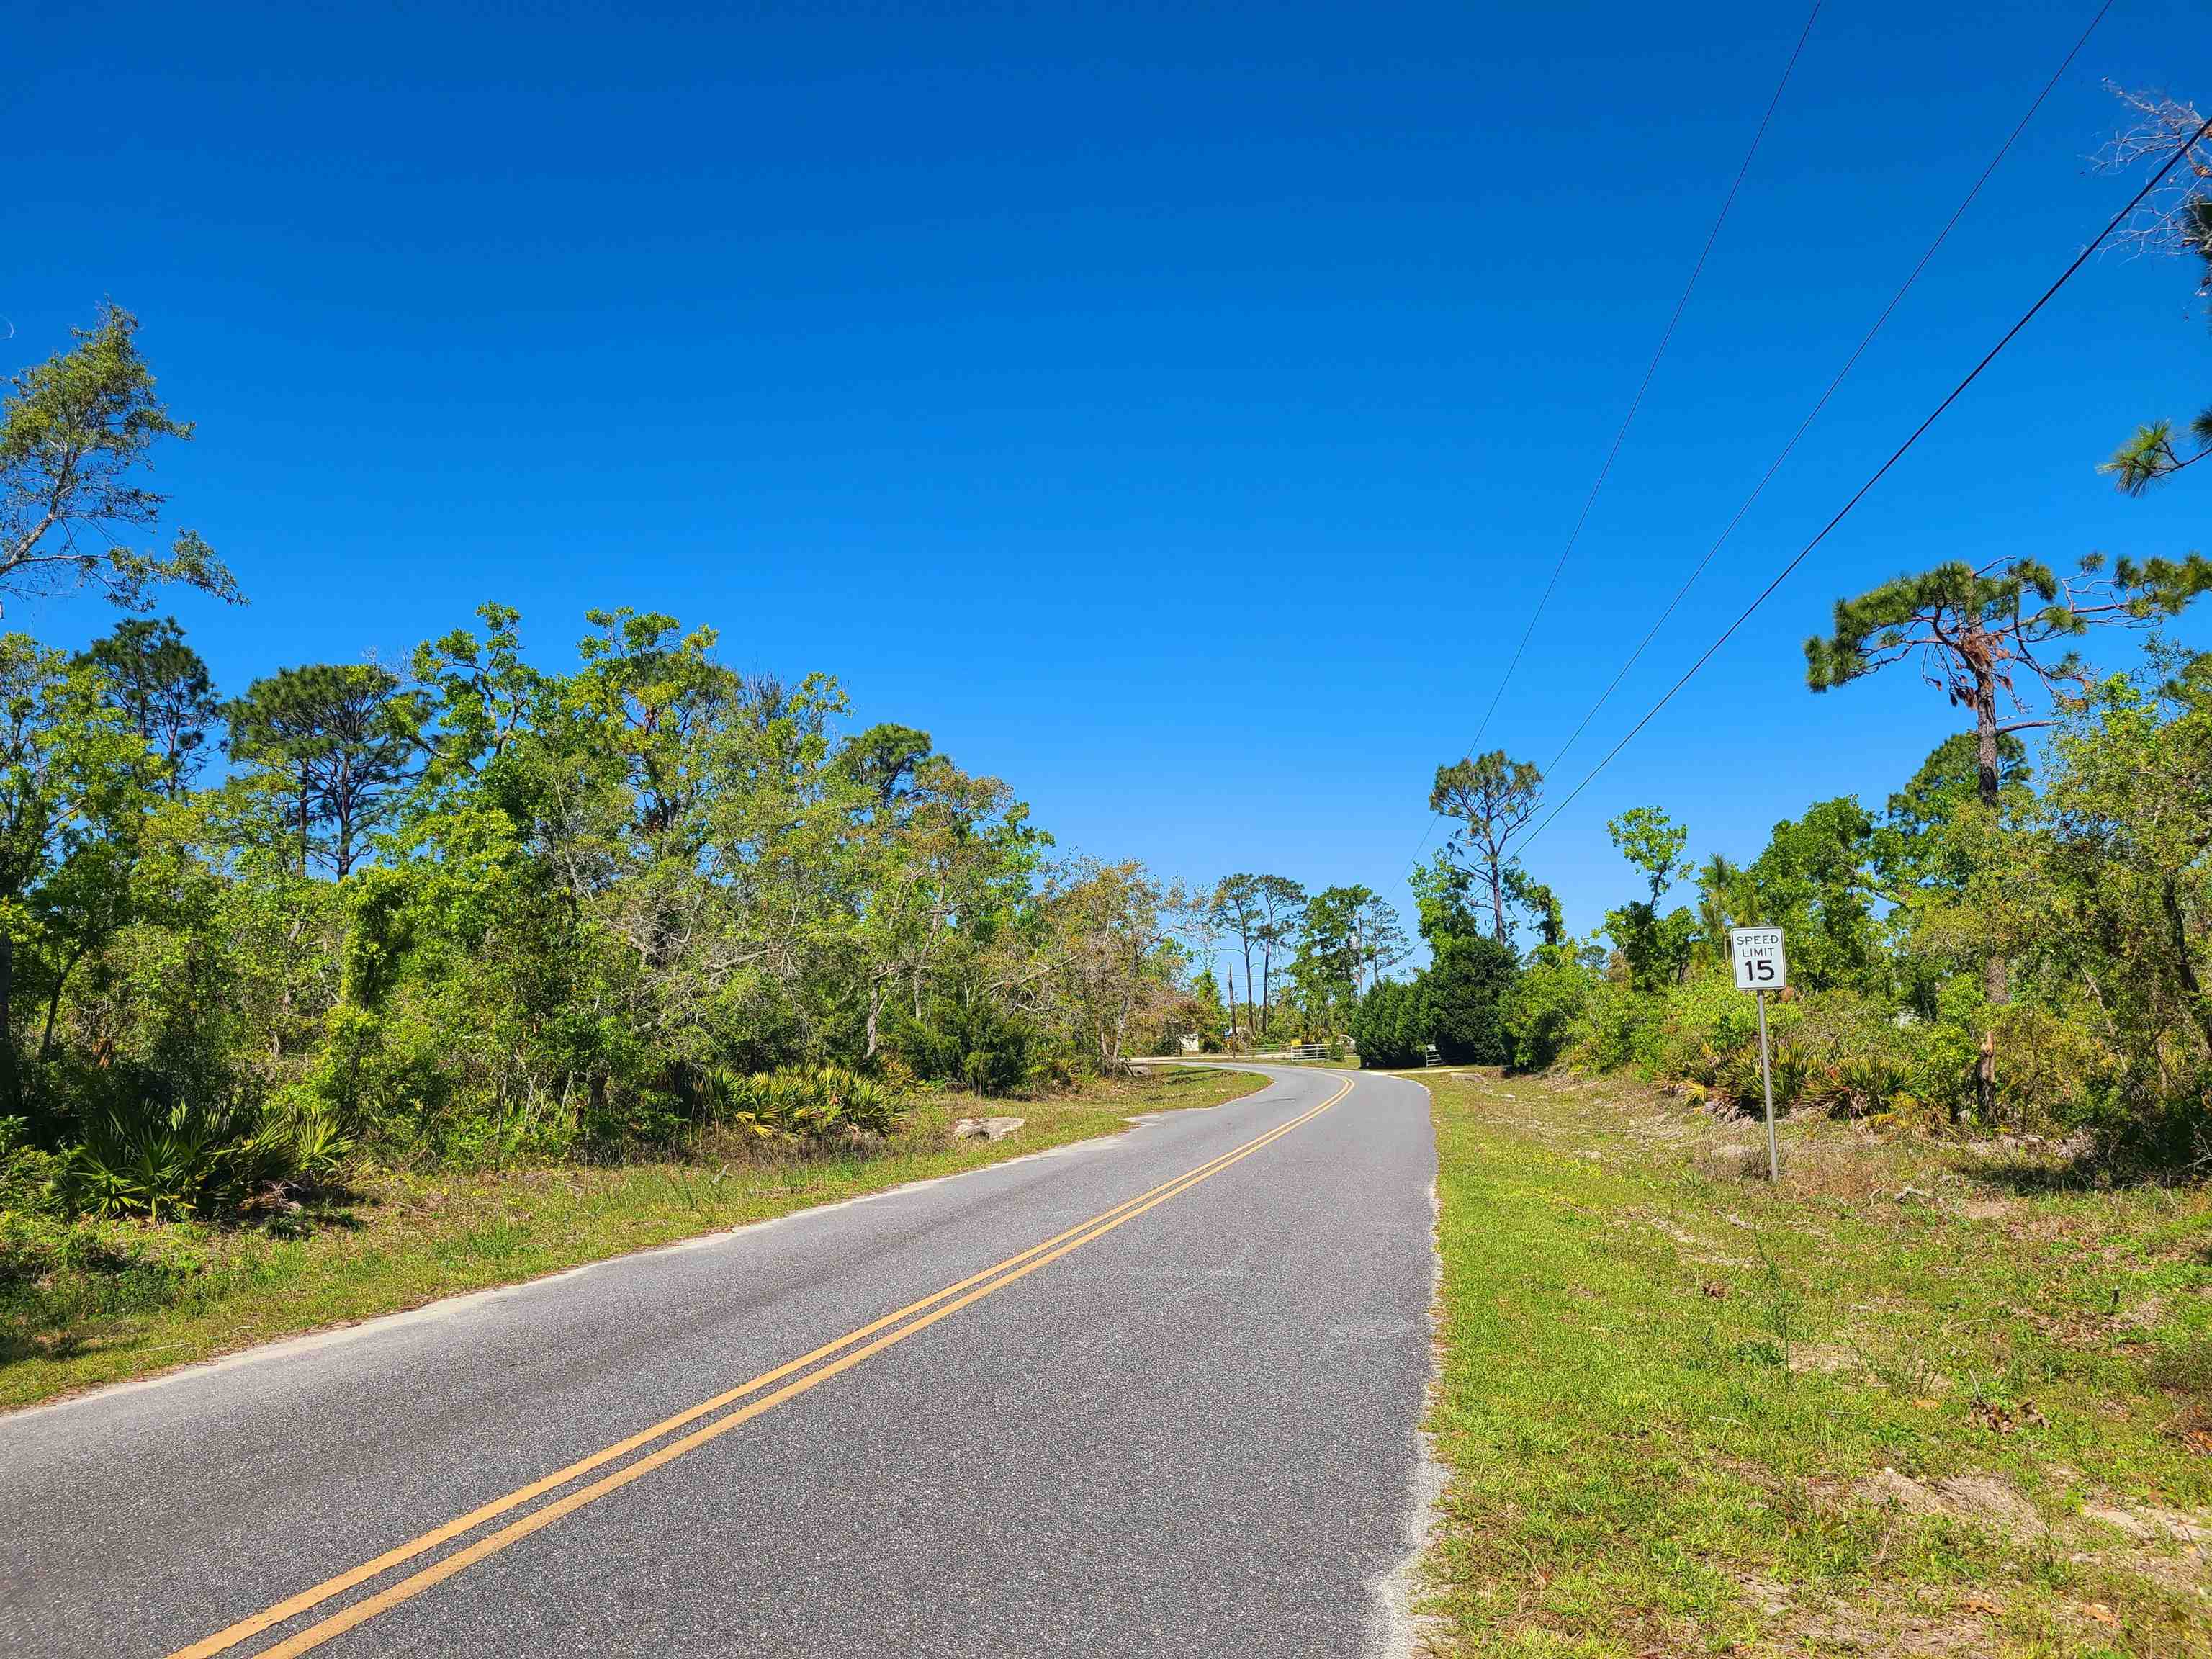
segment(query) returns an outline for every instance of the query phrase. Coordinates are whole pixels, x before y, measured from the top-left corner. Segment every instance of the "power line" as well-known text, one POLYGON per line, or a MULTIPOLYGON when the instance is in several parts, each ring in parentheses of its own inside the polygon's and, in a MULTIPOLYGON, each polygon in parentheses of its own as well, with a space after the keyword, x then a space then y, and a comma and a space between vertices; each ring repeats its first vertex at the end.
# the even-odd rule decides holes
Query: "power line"
MULTIPOLYGON (((1613 465, 1765 137, 1824 2, 1814 1, 1772 94, 1627 410, 1584 501, 1567 540, 1466 753, 1470 757, 1478 746, 1514 674, 1613 465)), ((1407 866, 1409 875, 1442 815, 1435 812, 1407 866)))
POLYGON ((1926 269, 2116 2, 2105 0, 2100 8, 1869 328, 1684 582, 1547 766, 1547 773, 1555 769, 1617 689, 1762 494, 1926 269))
POLYGON ((2027 326, 2212 128, 2212 118, 2208 118, 2182 143, 2138 192, 2118 213, 1969 372, 1781 570, 1662 696, 1519 844, 1523 848, 1533 842, 1659 713, 1779 587, 2027 326))

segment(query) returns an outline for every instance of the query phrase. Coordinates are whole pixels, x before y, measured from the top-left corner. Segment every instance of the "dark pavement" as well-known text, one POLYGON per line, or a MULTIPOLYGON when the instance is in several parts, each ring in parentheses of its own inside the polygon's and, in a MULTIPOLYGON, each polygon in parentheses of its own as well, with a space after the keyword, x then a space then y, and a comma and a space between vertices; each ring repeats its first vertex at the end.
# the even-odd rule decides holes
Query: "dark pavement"
POLYGON ((945 1299, 219 1650, 231 1654, 837 1656, 1341 1656, 1384 1652, 1391 1641, 1376 1583, 1406 1556, 1430 1352, 1431 1138, 1424 1091, 1403 1080, 1285 1067, 1263 1091, 1218 1109, 1168 1114, 1127 1134, 430 1309, 0 1420, 0 1651, 13 1656, 170 1656, 336 1576, 999 1263, 1008 1271, 945 1299), (1024 1273, 1013 1257, 1311 1112, 1350 1082, 1349 1092, 1298 1126, 1024 1273), (789 1395, 592 1498, 596 1484, 797 1384, 789 1395), (516 1537, 501 1531, 568 1499, 576 1505, 516 1537))

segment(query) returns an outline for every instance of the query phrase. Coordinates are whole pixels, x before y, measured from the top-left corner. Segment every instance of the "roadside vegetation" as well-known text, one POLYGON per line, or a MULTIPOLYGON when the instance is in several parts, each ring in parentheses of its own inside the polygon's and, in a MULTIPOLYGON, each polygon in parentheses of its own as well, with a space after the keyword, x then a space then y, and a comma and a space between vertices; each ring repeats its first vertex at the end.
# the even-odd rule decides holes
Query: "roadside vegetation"
MULTIPOLYGON (((1439 1146, 1442 1374, 1429 1423, 1449 1477, 1430 1557, 1437 1652, 1636 1656, 1656 1653, 2212 1655, 2212 661, 2168 631, 2212 586, 2212 562, 2177 550, 2172 558, 1943 562, 1841 600, 1805 651, 1809 690, 1837 696, 1869 675, 1917 672, 1963 727, 1926 756, 1904 755, 1887 799, 1816 801, 1743 862, 1694 852, 1694 827, 1656 803, 1620 811, 1607 826, 1632 879, 1599 929, 1577 938, 1534 868, 1548 817, 1542 769, 1498 750, 1439 767, 1431 802, 1455 834, 1414 883, 1433 965, 1410 982, 1366 989, 1351 1018, 1368 1060, 1413 1064, 1421 1042, 1498 1071, 1430 1073, 1439 1146), (1783 1176, 1766 1179, 1754 1000, 1732 988, 1729 929, 1779 926, 1788 939, 1790 988, 1770 1010, 1783 1176), (1489 950, 1482 996, 1463 991, 1474 944, 1489 950)), ((2124 497, 2176 487, 2212 441, 2210 415, 2185 444, 2166 422, 2144 426, 2104 464, 2124 497)), ((2144 218, 2148 240, 2212 271, 2212 206, 2199 168, 2144 218)), ((2185 106, 2136 100, 2169 149, 2200 124, 2185 106)))
POLYGON ((510 1284, 629 1250, 659 1245, 1122 1130, 1133 1115, 1216 1105, 1265 1085, 1255 1073, 1177 1067, 1106 1079, 1021 1102, 939 1091, 916 1091, 888 1135, 842 1146, 812 1148, 783 1139, 766 1142, 747 1125, 719 1125, 629 1156, 470 1169, 398 1169, 357 1162, 342 1181, 289 1198, 189 1220, 65 1218, 31 1193, 6 1194, 9 1276, 0 1281, 0 1409, 172 1367, 260 1342, 387 1314, 456 1293, 510 1284), (957 1119, 996 1114, 1022 1116, 1022 1128, 1004 1139, 952 1137, 957 1119))
POLYGON ((1440 1148, 1441 1377, 1429 1424, 1449 1477, 1430 1557, 1439 1654, 1628 1656, 1693 1652, 2183 1656, 2212 1653, 2212 1191, 2087 1183, 2053 1147, 2014 1138, 1972 1147, 1807 1114, 1784 1126, 1782 1186, 1766 1182, 1763 1135, 1753 1122, 1622 1081, 1429 1073, 1440 1148))
MULTIPOLYGON (((1777 1103, 1899 1130, 1971 1140, 2008 1132, 2062 1142, 2077 1172, 2183 1181, 2212 1174, 2212 656, 2183 646, 2171 631, 2212 586, 2212 559, 2176 549, 2172 557, 1944 562, 1836 602, 1828 628, 1805 642, 1808 689, 1834 697, 1871 676, 1917 676, 1956 712, 1961 728, 1926 754, 1904 753, 1885 800, 1838 795, 1774 824, 1764 847, 1745 861, 1695 852, 1695 819, 1655 803, 1620 811, 1607 826, 1634 881, 1592 933, 1575 937, 1535 868, 1552 817, 1542 769, 1497 750, 1438 767, 1430 802, 1454 833, 1413 883, 1433 964, 1412 982, 1368 988, 1349 1018, 1364 1056, 1387 1066, 1411 1063, 1425 1040, 1451 1060, 1630 1077, 1726 1110, 1751 1109, 1761 1094, 1753 1001, 1731 985, 1729 929, 1779 927, 1787 939, 1790 985, 1771 1012, 1777 1103)), ((2164 420, 2144 425, 2102 464, 2123 497, 2199 485, 2185 473, 2212 447, 2212 413, 2184 441, 2164 420)), ((2133 234, 2142 246, 2183 256, 2212 283, 2212 198, 2198 166, 2150 201, 2133 234)), ((2114 147, 2121 161, 2171 149, 2202 125, 2196 111, 2167 99, 2128 97, 2141 127, 2114 147)))

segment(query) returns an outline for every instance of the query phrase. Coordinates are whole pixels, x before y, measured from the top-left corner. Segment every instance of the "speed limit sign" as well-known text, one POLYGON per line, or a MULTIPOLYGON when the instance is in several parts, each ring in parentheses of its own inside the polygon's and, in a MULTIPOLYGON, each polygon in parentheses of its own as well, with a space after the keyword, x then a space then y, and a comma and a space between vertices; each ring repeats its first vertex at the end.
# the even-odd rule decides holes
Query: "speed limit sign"
POLYGON ((1786 963, 1782 931, 1777 927, 1738 927, 1730 930, 1736 989, 1753 991, 1777 991, 1787 986, 1786 963))
POLYGON ((1730 929, 1735 988, 1757 993, 1758 1027, 1770 1162, 1770 1180, 1779 1182, 1778 1150, 1776 1135, 1770 1050, 1766 1017, 1766 993, 1784 988, 1787 982, 1783 933, 1778 927, 1766 927, 1730 929))

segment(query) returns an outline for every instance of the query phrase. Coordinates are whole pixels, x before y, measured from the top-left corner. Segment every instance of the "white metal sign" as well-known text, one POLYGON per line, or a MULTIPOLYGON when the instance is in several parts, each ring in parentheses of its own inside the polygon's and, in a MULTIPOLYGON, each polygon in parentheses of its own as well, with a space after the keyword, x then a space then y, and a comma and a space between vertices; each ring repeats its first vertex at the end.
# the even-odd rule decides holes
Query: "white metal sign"
POLYGON ((1787 984, 1783 931, 1772 926, 1731 929, 1731 939, 1735 988, 1757 993, 1758 1024, 1767 1134, 1769 1142, 1771 1180, 1778 1182, 1779 1170, 1766 1014, 1767 992, 1780 990, 1787 984))
POLYGON ((1786 964, 1783 933, 1779 928, 1768 927, 1731 929, 1735 988, 1750 991, 1777 991, 1787 986, 1786 964))

